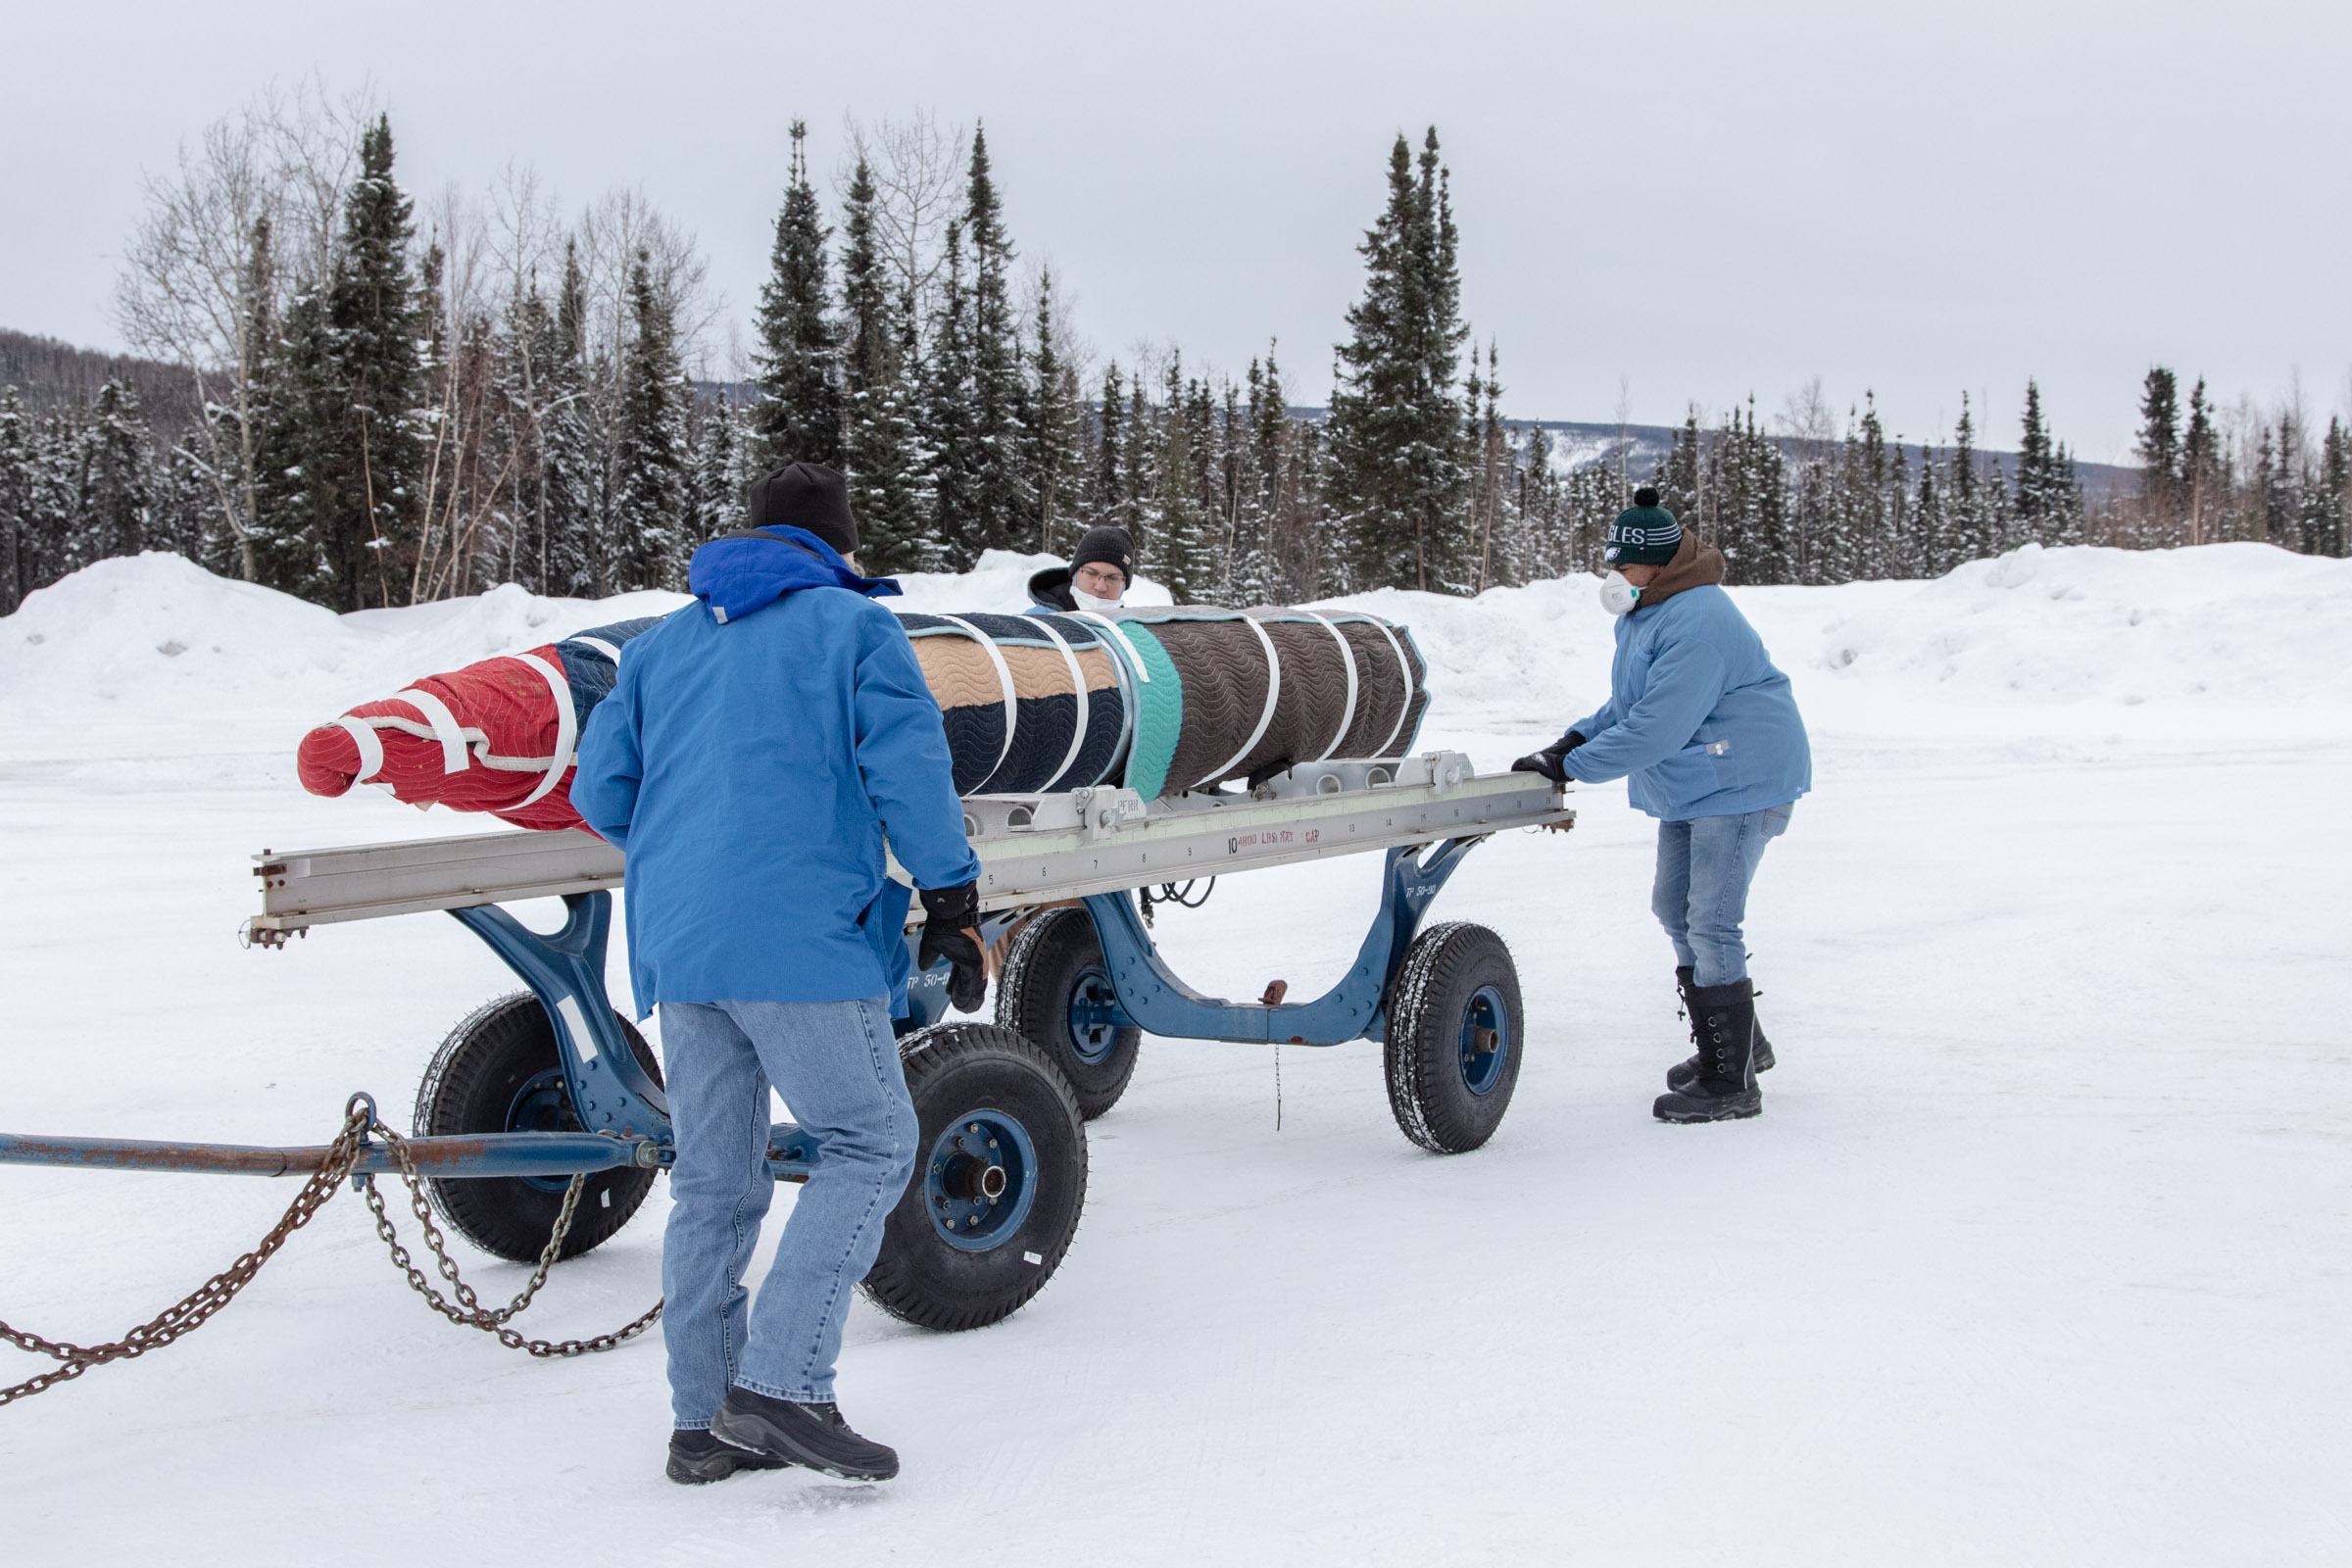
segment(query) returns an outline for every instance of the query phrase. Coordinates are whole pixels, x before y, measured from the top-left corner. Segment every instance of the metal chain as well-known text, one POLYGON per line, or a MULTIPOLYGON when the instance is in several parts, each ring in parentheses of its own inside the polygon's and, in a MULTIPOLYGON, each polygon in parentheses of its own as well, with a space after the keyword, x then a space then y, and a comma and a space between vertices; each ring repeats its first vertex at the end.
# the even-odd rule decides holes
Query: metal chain
POLYGON ((37 1394, 109 1361, 136 1357, 170 1344, 205 1323, 248 1285, 296 1229, 302 1228, 332 1197, 361 1154, 365 1137, 375 1118, 373 1102, 362 1094, 348 1101, 343 1128, 275 1226, 254 1248, 182 1299, 114 1343, 86 1347, 52 1341, 0 1324, 0 1336, 25 1351, 49 1355, 65 1364, 56 1370, 0 1390, 0 1406, 37 1394))
POLYGON ((574 1356, 612 1349, 649 1329, 662 1314, 662 1300, 620 1329, 586 1339, 558 1342, 528 1339, 505 1325, 528 1306, 546 1280, 573 1221, 586 1175, 574 1174, 549 1242, 523 1291, 504 1308, 485 1308, 460 1274, 433 1221, 407 1139, 377 1119, 372 1098, 356 1093, 347 1102, 344 1126, 275 1226, 250 1250, 185 1298, 114 1343, 87 1347, 45 1339, 0 1322, 0 1338, 30 1353, 46 1354, 64 1364, 58 1369, 0 1390, 0 1407, 78 1377, 91 1367, 156 1350, 202 1325, 237 1296, 293 1234, 328 1202, 364 1153, 368 1134, 379 1133, 395 1152, 416 1215, 441 1276, 452 1286, 457 1303, 442 1296, 416 1267, 399 1241, 371 1173, 356 1177, 395 1264, 432 1307, 453 1322, 492 1333, 505 1345, 542 1358, 574 1356))
POLYGON ((493 1334, 503 1344, 540 1358, 566 1357, 609 1350, 644 1332, 659 1320, 664 1304, 662 1300, 620 1329, 584 1340, 555 1342, 528 1338, 504 1325, 527 1307, 543 1284, 569 1231, 586 1175, 573 1175, 550 1239, 524 1290, 506 1307, 493 1309, 482 1306, 473 1289, 463 1279, 434 1221, 406 1139, 386 1126, 378 1129, 397 1156, 426 1247, 435 1259, 437 1272, 450 1284, 456 1302, 441 1294, 416 1266, 401 1241, 371 1173, 358 1179, 394 1265, 405 1273, 412 1288, 436 1311, 454 1323, 493 1334))

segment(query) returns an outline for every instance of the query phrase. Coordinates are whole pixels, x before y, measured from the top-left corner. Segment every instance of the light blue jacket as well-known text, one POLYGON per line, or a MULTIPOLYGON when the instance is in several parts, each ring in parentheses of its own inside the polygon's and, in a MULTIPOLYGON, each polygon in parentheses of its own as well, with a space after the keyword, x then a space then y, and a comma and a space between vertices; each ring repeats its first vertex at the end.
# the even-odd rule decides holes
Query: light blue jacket
POLYGON ((889 996, 903 1011, 906 959, 902 934, 909 891, 885 877, 884 839, 921 887, 951 887, 977 879, 978 862, 966 841, 940 711, 896 616, 864 594, 896 588, 856 576, 812 535, 717 540, 697 553, 690 584, 702 598, 624 645, 615 686, 586 724, 570 798, 586 821, 627 854, 626 908, 631 981, 641 1018, 659 1002, 831 1001, 889 996))
POLYGON ((1577 779, 1594 784, 1628 776, 1632 806, 1663 820, 1739 814, 1793 801, 1811 788, 1809 743, 1787 676, 1773 664, 1756 633, 1721 586, 1700 585, 1617 618, 1610 700, 1571 728, 1589 738, 1565 756, 1564 768, 1577 779))

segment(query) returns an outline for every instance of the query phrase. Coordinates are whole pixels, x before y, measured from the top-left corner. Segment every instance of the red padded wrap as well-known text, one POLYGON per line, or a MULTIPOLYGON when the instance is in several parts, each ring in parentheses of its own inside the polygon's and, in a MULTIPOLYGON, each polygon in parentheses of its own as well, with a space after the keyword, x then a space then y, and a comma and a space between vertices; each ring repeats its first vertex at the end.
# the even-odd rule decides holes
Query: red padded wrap
MULTIPOLYGON (((371 726, 384 754, 383 767, 368 782, 387 785, 398 800, 416 806, 442 805, 457 810, 485 811, 520 827, 552 831, 584 825, 568 800, 569 766, 560 783, 525 809, 514 808, 541 783, 542 772, 484 766, 477 752, 484 741, 489 754, 506 760, 547 760, 556 752, 561 724, 555 697, 539 672, 515 659, 502 656, 411 683, 412 688, 438 698, 453 714, 467 744, 466 766, 458 773, 446 773, 440 739, 392 725, 371 726)), ((331 797, 347 793, 362 765, 359 743, 342 726, 329 724, 311 730, 298 747, 297 761, 299 781, 313 794, 331 797)), ((430 718, 406 700, 386 699, 350 708, 345 716, 363 720, 372 716, 398 717, 430 731, 430 718)), ((527 651, 562 674, 562 661, 551 643, 527 651)))

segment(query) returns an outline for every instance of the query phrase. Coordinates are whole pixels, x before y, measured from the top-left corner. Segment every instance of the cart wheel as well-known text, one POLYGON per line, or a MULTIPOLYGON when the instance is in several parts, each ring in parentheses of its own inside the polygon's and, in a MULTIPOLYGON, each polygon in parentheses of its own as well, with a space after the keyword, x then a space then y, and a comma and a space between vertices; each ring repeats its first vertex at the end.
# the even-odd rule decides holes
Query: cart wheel
POLYGON ((1087 1154, 1084 1126, 1069 1088, 1037 1045, 1007 1028, 974 1023, 949 1023, 912 1034, 901 1044, 905 1072, 919 1124, 918 1165, 906 1193, 888 1218, 881 1250, 861 1288, 876 1304, 905 1321, 933 1329, 961 1330, 998 1322, 1019 1308, 1054 1275, 1075 1232, 1085 1197, 1087 1154))
POLYGON ((1488 927, 1453 921, 1425 930, 1411 946, 1392 990, 1385 1043, 1386 1073, 1393 1113, 1407 1139, 1437 1153, 1457 1153, 1479 1148, 1492 1136, 1506 1112, 1519 1071, 1523 1038, 1520 989, 1513 960, 1503 941, 1488 927))
MULTIPOLYGON (((540 1130, 579 1130, 564 1078, 553 1028, 537 997, 525 990, 487 1003, 460 1022, 444 1041, 420 1082, 413 1126, 416 1136, 540 1130)), ((536 1262, 559 1216, 569 1177, 427 1179, 432 1207, 448 1225, 488 1253, 516 1262, 536 1262)), ((615 1234, 641 1206, 657 1173, 649 1169, 626 1167, 588 1174, 561 1258, 585 1253, 615 1234)), ((651 1049, 625 1017, 620 1026, 639 1061, 659 1083, 661 1073, 651 1049)))
POLYGON ((1116 997, 1090 914, 1083 907, 1043 910, 1016 933, 998 982, 997 1022, 1036 1042, 1068 1079, 1083 1117, 1090 1120, 1107 1111, 1122 1096, 1136 1067, 1142 1030, 1116 1026, 1116 997))

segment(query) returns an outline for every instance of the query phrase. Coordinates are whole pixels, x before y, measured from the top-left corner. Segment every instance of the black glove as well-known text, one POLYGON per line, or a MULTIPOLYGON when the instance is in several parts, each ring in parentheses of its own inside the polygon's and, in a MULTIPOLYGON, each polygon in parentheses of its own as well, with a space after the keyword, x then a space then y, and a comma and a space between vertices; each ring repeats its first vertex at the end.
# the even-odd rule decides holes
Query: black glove
POLYGON ((1539 774, 1555 784, 1563 784, 1568 780, 1563 760, 1567 753, 1586 742, 1586 738, 1579 732, 1571 730, 1548 748, 1514 760, 1509 771, 1525 771, 1539 774))
POLYGON ((917 968, 928 972, 943 956, 954 966, 947 990, 952 1004, 958 1012, 976 1012, 982 1004, 987 983, 985 956, 978 938, 979 901, 975 882, 949 888, 920 890, 919 896, 927 914, 917 954, 917 968))

